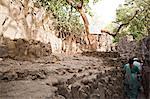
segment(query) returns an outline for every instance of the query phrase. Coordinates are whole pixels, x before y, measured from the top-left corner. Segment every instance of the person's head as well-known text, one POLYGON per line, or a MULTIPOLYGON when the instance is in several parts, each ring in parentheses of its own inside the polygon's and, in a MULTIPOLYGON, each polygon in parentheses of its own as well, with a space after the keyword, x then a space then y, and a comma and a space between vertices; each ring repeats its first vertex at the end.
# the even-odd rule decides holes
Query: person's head
POLYGON ((133 61, 137 61, 137 62, 141 63, 141 60, 139 58, 135 57, 133 57, 133 61))
POLYGON ((134 61, 131 57, 128 62, 130 66, 133 66, 133 63, 134 61))

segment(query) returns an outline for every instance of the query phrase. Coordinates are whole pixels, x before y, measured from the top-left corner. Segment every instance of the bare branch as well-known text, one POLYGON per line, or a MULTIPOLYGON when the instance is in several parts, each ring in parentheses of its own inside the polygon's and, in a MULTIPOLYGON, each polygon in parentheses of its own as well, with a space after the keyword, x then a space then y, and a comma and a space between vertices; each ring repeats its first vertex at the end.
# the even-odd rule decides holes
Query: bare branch
POLYGON ((108 34, 114 37, 117 35, 110 32, 107 30, 102 29, 101 32, 104 33, 108 34))

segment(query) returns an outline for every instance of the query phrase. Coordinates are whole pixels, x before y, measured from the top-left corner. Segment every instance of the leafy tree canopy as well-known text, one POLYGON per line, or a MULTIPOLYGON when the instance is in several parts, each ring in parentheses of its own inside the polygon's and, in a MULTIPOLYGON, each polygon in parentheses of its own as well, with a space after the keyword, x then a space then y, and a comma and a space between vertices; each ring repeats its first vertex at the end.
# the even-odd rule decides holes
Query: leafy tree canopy
MULTIPOLYGON (((76 34, 80 34, 84 29, 83 25, 80 21, 80 13, 72 6, 68 4, 66 0, 37 0, 38 4, 39 4, 44 7, 47 11, 51 11, 51 14, 52 12, 54 16, 57 20, 56 24, 55 25, 57 30, 61 32, 61 33, 68 32, 76 34)), ((83 5, 85 9, 86 13, 90 14, 91 16, 90 8, 88 4, 89 2, 89 0, 83 0, 84 4, 83 5)), ((82 1, 78 0, 71 0, 73 1, 77 4, 78 4, 82 1)), ((98 1, 99 0, 94 0, 93 4, 94 3, 98 1)))
POLYGON ((116 23, 118 24, 118 28, 116 28, 115 27, 114 32, 119 32, 118 36, 121 36, 129 34, 133 36, 136 39, 141 39, 141 38, 149 33, 150 33, 150 1, 148 0, 126 0, 124 5, 120 6, 118 10, 117 11, 117 19, 116 23))

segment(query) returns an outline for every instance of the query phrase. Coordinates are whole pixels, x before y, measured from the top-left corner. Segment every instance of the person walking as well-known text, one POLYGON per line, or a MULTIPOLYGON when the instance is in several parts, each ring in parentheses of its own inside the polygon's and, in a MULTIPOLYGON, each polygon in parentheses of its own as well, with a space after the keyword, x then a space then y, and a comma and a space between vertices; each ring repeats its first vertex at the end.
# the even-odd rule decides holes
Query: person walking
POLYGON ((140 71, 138 67, 138 65, 137 67, 134 63, 134 61, 132 57, 131 59, 129 59, 128 63, 124 65, 125 77, 124 83, 125 87, 125 92, 128 98, 131 99, 137 99, 139 91, 140 86, 140 82, 138 78, 139 73, 140 75, 140 71))

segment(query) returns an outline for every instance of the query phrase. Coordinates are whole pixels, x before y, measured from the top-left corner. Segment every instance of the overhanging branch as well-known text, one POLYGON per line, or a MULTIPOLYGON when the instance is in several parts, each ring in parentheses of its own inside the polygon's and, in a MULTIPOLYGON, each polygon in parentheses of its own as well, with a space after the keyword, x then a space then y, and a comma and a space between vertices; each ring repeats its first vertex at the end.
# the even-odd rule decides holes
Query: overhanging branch
POLYGON ((117 35, 123 26, 127 25, 135 18, 139 11, 138 9, 133 16, 133 17, 129 19, 127 23, 124 23, 119 26, 115 34, 115 37, 117 35))
POLYGON ((110 32, 107 30, 102 29, 101 32, 104 33, 108 34, 114 37, 117 35, 110 32))
MULTIPOLYGON (((112 33, 107 30, 102 29, 101 32, 106 33, 114 37, 118 34, 121 29, 121 27, 122 29, 124 25, 125 26, 129 24, 136 16, 138 14, 139 14, 139 10, 137 10, 133 16, 131 16, 133 17, 129 19, 127 23, 124 23, 119 26, 116 32, 117 33, 112 33)), ((141 11, 140 12, 141 12, 145 11, 143 10, 141 11)))

